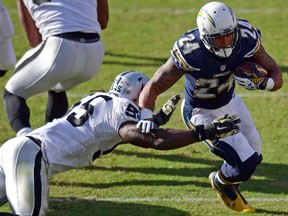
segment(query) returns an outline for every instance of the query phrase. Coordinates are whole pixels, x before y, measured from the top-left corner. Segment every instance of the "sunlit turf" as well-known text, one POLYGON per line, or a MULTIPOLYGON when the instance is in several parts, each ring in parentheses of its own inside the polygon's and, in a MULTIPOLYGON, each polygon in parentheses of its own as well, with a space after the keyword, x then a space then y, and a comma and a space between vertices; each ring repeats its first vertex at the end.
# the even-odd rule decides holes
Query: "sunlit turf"
MULTIPOLYGON (((65 215, 73 216, 80 215, 97 215, 114 216, 124 215, 139 216, 240 215, 225 208, 210 187, 208 179, 209 173, 218 169, 223 164, 221 160, 209 152, 208 148, 202 142, 181 149, 163 152, 154 150, 146 150, 131 146, 120 146, 112 153, 96 160, 91 167, 70 171, 54 177, 50 180, 50 207, 48 215, 54 216, 65 215)), ((263 141, 263 161, 252 178, 241 186, 241 190, 247 199, 256 209, 255 215, 288 215, 288 174, 287 144, 288 88, 286 84, 288 80, 287 39, 288 31, 288 9, 287 2, 282 0, 257 0, 253 1, 239 1, 227 2, 232 6, 239 17, 247 19, 256 27, 260 28, 263 38, 263 44, 266 49, 275 59, 283 71, 284 87, 275 93, 243 90, 237 87, 236 91, 240 94, 252 114, 263 141)), ((92 80, 73 89, 68 92, 70 105, 92 90, 104 89, 108 90, 115 75, 126 70, 137 70, 146 73, 150 78, 155 71, 170 55, 169 51, 176 39, 186 30, 196 27, 196 13, 207 1, 188 1, 180 0, 176 1, 168 0, 122 1, 110 0, 110 20, 108 28, 102 32, 102 38, 105 44, 106 52, 104 63, 99 74, 92 80)), ((16 33, 13 40, 18 60, 28 48, 27 44, 17 18, 16 1, 2 1, 9 9, 14 22, 16 33)), ((31 123, 34 128, 43 125, 47 95, 44 93, 27 100, 31 110, 31 123)), ((1 111, 0 139, 1 143, 14 136, 7 120, 1 100, 0 112, 1 111)), ((158 98, 157 103, 157 108, 171 96, 175 94, 183 94, 183 78, 177 84, 158 98)), ((178 107, 167 127, 185 128, 178 107)), ((0 79, 1 93, 10 74, 8 73, 4 78, 0 79)), ((5 205, 0 211, 9 211, 9 206, 5 205)))

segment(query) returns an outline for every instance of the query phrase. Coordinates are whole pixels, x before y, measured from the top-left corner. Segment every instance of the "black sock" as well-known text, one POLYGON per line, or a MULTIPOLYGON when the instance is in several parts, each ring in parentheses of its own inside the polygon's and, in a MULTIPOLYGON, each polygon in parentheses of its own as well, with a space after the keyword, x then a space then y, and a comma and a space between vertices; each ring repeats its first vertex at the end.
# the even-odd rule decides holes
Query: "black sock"
POLYGON ((6 74, 7 70, 0 70, 0 77, 2 77, 6 74))
POLYGON ((6 113, 10 124, 12 128, 16 133, 21 129, 25 127, 31 127, 29 122, 30 116, 30 111, 28 107, 24 98, 18 96, 11 93, 5 89, 4 88, 3 100, 6 113))
POLYGON ((46 117, 45 121, 48 122, 54 121, 53 120, 53 119, 62 117, 67 111, 68 109, 68 101, 67 96, 65 91, 63 92, 57 93, 54 91, 48 91, 48 99, 46 111, 46 117))

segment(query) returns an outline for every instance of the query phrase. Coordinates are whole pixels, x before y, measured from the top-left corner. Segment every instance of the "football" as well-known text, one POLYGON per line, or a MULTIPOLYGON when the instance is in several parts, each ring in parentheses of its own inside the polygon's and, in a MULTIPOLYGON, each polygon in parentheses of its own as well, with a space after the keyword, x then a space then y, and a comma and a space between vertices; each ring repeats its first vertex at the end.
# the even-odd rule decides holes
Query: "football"
POLYGON ((236 69, 234 73, 234 75, 239 77, 243 77, 243 73, 245 73, 249 75, 249 74, 253 73, 253 64, 255 65, 257 69, 260 73, 262 76, 263 77, 267 77, 268 73, 259 63, 251 61, 245 61, 240 64, 240 65, 236 67, 236 69), (244 70, 239 69, 239 67, 243 69, 244 70))

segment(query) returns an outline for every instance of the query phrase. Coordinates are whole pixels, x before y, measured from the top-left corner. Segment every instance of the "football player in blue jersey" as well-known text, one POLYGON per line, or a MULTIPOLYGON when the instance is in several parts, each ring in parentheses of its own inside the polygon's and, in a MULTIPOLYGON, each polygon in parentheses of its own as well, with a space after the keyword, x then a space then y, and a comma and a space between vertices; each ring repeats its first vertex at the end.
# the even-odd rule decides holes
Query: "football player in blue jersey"
POLYGON ((221 139, 204 141, 209 147, 212 153, 222 158, 224 162, 219 170, 210 174, 209 178, 212 186, 217 191, 219 196, 227 207, 239 212, 253 212, 256 210, 244 199, 239 190, 239 185, 243 182, 249 180, 262 158, 261 152, 262 148, 261 138, 256 128, 251 115, 246 106, 234 90, 235 86, 234 73, 236 67, 243 62, 249 60, 259 63, 269 72, 267 77, 261 77, 256 67, 253 75, 259 79, 252 79, 248 76, 238 77, 236 81, 243 87, 250 90, 260 89, 258 90, 277 91, 283 84, 281 71, 276 63, 263 47, 260 31, 251 25, 248 21, 237 18, 232 9, 222 2, 210 2, 202 7, 197 16, 197 28, 187 31, 175 42, 171 52, 171 56, 157 71, 142 91, 140 96, 141 120, 137 125, 145 133, 149 133, 153 129, 152 114, 157 96, 171 87, 183 76, 185 77, 184 99, 182 103, 182 117, 187 127, 191 128, 197 125, 210 122, 215 118, 224 114, 236 114, 241 120, 240 133, 221 139))

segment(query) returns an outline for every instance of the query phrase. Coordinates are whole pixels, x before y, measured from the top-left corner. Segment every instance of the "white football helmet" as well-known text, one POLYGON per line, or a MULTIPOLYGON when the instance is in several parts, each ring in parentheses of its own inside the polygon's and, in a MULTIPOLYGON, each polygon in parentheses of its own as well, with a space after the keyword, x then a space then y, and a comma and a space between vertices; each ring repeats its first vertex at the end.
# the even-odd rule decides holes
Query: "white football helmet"
POLYGON ((135 71, 126 71, 116 76, 116 77, 109 91, 109 93, 111 93, 119 97, 126 98, 136 103, 137 103, 140 93, 149 80, 149 78, 145 75, 139 72, 135 71))
POLYGON ((197 16, 197 26, 199 30, 201 40, 202 40, 206 48, 217 56, 219 57, 226 58, 230 56, 236 44, 239 40, 239 31, 237 18, 235 14, 232 9, 225 4, 220 2, 210 2, 202 7, 199 12, 197 16), (224 48, 222 47, 218 47, 213 43, 213 39, 220 36, 228 35, 229 34, 233 34, 233 40, 232 44, 224 48))

